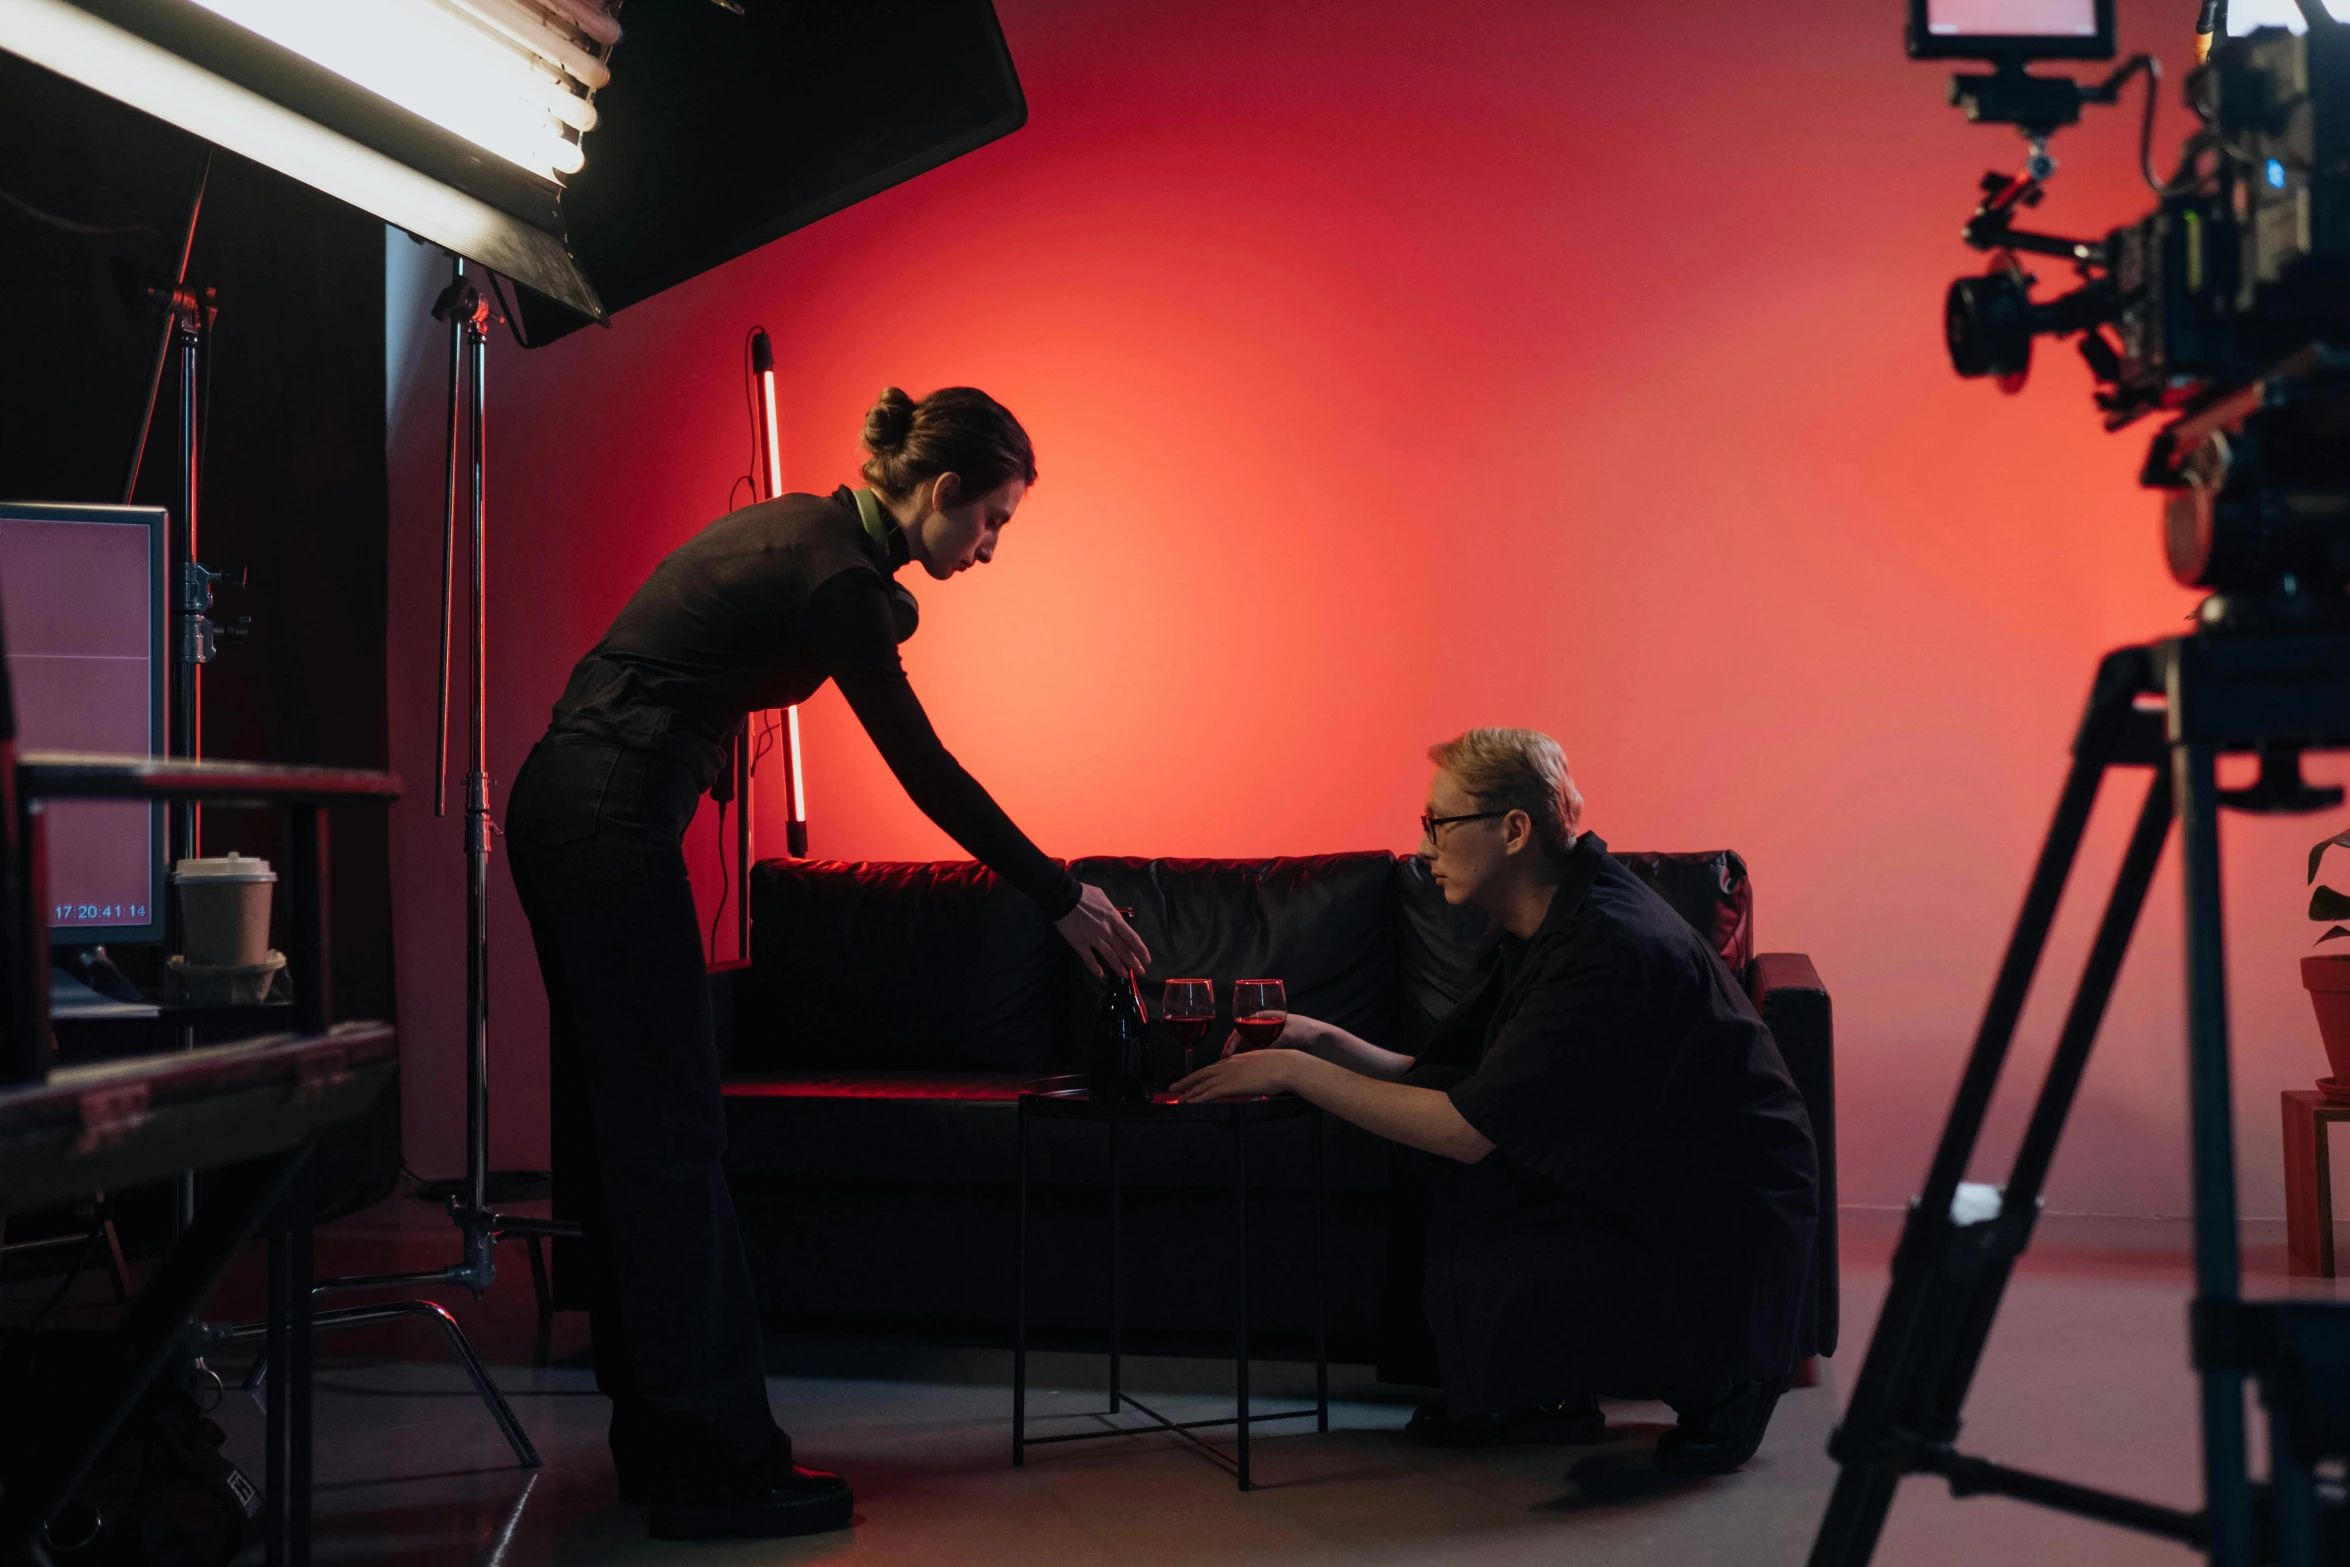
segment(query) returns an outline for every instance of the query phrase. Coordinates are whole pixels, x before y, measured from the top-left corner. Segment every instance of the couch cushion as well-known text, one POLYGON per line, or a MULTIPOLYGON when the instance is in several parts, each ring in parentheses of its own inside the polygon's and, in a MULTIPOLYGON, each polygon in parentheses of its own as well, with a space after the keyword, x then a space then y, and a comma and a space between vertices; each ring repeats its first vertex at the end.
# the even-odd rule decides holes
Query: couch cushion
POLYGON ((1055 1059, 1059 1009, 1052 1003, 1069 950, 1029 899, 973 862, 886 863, 769 860, 752 872, 753 965, 741 988, 727 1058, 729 1074, 828 1068, 1039 1073, 1055 1059))
MULTIPOLYGON (((1103 888, 1115 904, 1133 909, 1138 930, 1153 956, 1141 979, 1156 1051, 1172 1056, 1178 1049, 1158 1020, 1159 986, 1168 977, 1209 977, 1216 981, 1219 1020, 1205 1048, 1218 1048, 1229 1027, 1233 981, 1246 977, 1280 977, 1293 1009, 1381 1043, 1394 1038, 1396 946, 1390 887, 1396 860, 1384 851, 1256 860, 1089 858, 1071 862, 1072 875, 1103 888)), ((1072 1071, 1102 987, 1072 956, 1063 966, 1063 1031, 1072 1071)))
POLYGON ((1731 850, 1673 853, 1619 853, 1614 856, 1640 876, 1714 947, 1734 975, 1747 976, 1754 957, 1752 892, 1743 858, 1731 850))

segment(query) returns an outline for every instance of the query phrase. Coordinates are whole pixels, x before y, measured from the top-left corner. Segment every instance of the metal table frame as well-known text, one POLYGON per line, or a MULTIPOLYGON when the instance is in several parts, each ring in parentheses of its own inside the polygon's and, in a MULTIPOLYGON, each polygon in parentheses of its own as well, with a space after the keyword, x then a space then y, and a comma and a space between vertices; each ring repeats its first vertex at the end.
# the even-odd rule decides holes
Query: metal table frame
POLYGON ((1012 1463, 1024 1468, 1028 1447, 1165 1431, 1179 1437, 1234 1471, 1240 1491, 1252 1490, 1251 1433, 1255 1424, 1313 1417, 1319 1434, 1329 1430, 1324 1181, 1324 1117, 1316 1106, 1291 1096, 1221 1103, 1185 1105, 1154 1100, 1134 1107, 1104 1110, 1085 1097, 1082 1077, 1041 1079, 1019 1095, 1017 1111, 1018 1219, 1012 1463), (1123 1315, 1120 1132, 1124 1125, 1218 1124, 1230 1127, 1234 1243, 1238 1266, 1235 1329, 1235 1415, 1221 1419, 1174 1421, 1124 1391, 1121 1380, 1123 1315), (1039 1417, 1113 1419, 1128 1409, 1143 1417, 1142 1423, 1030 1437, 1027 1406, 1030 1125, 1032 1118, 1098 1124, 1107 1128, 1110 1241, 1109 1402, 1106 1408, 1039 1417), (1247 1127, 1250 1123, 1289 1120, 1309 1118, 1313 1180, 1316 1398, 1311 1407, 1252 1413, 1250 1381, 1250 1270, 1248 1239, 1247 1127), (1198 1433, 1233 1426, 1235 1452, 1229 1454, 1198 1433))

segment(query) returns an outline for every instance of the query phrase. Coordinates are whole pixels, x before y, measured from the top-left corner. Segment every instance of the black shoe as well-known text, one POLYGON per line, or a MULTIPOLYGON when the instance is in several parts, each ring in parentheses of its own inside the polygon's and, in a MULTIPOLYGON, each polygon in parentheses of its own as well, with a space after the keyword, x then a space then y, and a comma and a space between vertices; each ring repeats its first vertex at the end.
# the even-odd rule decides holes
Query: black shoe
POLYGON ((1421 1404, 1405 1427, 1405 1435, 1416 1445, 1432 1448, 1473 1449, 1520 1445, 1587 1445, 1605 1441, 1606 1419, 1593 1399, 1587 1397, 1549 1404, 1525 1406, 1511 1411, 1448 1416, 1443 1399, 1421 1404))
POLYGON ((1735 1384, 1722 1399, 1702 1409, 1676 1408, 1680 1422, 1657 1441, 1653 1462, 1658 1471, 1682 1475, 1720 1475, 1736 1471, 1752 1458, 1761 1445, 1778 1398, 1791 1379, 1783 1378, 1735 1384))
POLYGON ((840 1475, 795 1466, 728 1488, 692 1487, 646 1495, 648 1535, 653 1539, 782 1538, 849 1528, 853 1513, 853 1492, 840 1475))

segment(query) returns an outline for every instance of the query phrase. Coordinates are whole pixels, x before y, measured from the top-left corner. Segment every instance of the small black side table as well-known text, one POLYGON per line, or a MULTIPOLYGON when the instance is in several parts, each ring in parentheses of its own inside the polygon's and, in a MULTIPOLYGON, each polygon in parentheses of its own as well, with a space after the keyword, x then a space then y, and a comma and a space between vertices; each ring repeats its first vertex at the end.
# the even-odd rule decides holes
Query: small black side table
POLYGON ((1041 1079, 1026 1086, 1018 1100, 1018 1237, 1012 1462, 1024 1467, 1027 1447, 1160 1431, 1183 1438, 1234 1470, 1240 1491, 1251 1490, 1250 1430, 1255 1423, 1312 1417, 1320 1434, 1329 1431, 1323 1200, 1323 1118, 1310 1102, 1291 1096, 1187 1105, 1160 1098, 1128 1107, 1099 1107, 1086 1094, 1082 1075, 1041 1079), (1178 1422, 1168 1419, 1121 1389, 1122 1345, 1120 1128, 1129 1124, 1221 1124, 1230 1127, 1238 1304, 1235 1327, 1235 1415, 1229 1418, 1178 1422), (1106 1410, 1081 1412, 1089 1417, 1115 1417, 1127 1408, 1144 1417, 1144 1423, 1036 1437, 1027 1434, 1027 1352, 1029 1189, 1029 1131, 1031 1119, 1088 1122, 1107 1128, 1110 1243, 1109 1403, 1106 1410), (1313 1173, 1316 1401, 1310 1408, 1251 1413, 1249 1369, 1250 1268, 1247 1229, 1247 1128, 1253 1123, 1310 1118, 1313 1173), (1228 1454, 1196 1433, 1225 1426, 1235 1427, 1236 1454, 1228 1454))

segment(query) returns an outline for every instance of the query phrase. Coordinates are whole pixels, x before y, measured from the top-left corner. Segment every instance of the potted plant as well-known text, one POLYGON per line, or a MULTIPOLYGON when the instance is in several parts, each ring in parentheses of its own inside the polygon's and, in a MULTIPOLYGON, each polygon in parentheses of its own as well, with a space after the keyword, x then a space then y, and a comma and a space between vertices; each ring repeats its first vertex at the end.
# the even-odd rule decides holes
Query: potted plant
MULTIPOLYGON (((2332 1073, 2316 1085, 2330 1099, 2350 1102, 2350 951, 2326 954, 2314 953, 2302 957, 2301 969, 2305 987, 2309 990, 2332 1073)), ((2311 920, 2328 926, 2316 939, 2319 945, 2350 934, 2350 894, 2318 882, 2318 873, 2330 847, 2350 848, 2350 829, 2317 843, 2309 852, 2307 880, 2312 889, 2308 913, 2311 920)))

